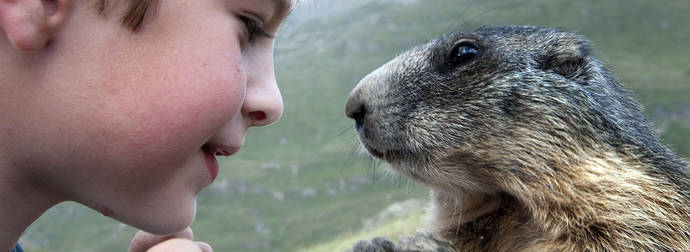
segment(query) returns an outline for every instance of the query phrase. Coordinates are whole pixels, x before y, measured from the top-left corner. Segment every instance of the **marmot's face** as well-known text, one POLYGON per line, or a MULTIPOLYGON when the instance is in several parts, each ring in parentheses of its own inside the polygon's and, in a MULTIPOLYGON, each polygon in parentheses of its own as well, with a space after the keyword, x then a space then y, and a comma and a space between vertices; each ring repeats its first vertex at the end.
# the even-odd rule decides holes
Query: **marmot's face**
MULTIPOLYGON (((468 190, 479 187, 486 191, 485 171, 479 168, 495 169, 495 162, 501 162, 509 169, 511 160, 492 160, 494 156, 501 158, 511 155, 512 151, 530 151, 516 144, 516 138, 531 139, 533 134, 561 127, 566 131, 571 131, 568 121, 580 119, 577 110, 569 111, 571 106, 568 98, 581 93, 579 87, 584 78, 589 50, 585 41, 573 34, 543 28, 525 27, 484 28, 473 33, 456 33, 443 36, 426 44, 413 48, 387 63, 365 77, 349 95, 346 107, 346 114, 355 120, 355 126, 361 142, 372 155, 382 159, 407 176, 430 185, 468 190)), ((538 143, 529 148, 540 148, 538 143)))

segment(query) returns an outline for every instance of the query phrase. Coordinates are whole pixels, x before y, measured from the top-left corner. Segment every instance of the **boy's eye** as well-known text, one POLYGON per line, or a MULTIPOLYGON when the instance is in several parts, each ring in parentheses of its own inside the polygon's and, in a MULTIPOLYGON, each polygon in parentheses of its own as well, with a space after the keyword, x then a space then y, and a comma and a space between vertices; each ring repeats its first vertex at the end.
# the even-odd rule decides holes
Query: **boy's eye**
POLYGON ((249 17, 241 17, 242 22, 243 22, 246 27, 248 34, 248 40, 249 42, 253 42, 257 37, 266 38, 274 38, 274 36, 266 32, 261 26, 260 22, 257 21, 249 17))

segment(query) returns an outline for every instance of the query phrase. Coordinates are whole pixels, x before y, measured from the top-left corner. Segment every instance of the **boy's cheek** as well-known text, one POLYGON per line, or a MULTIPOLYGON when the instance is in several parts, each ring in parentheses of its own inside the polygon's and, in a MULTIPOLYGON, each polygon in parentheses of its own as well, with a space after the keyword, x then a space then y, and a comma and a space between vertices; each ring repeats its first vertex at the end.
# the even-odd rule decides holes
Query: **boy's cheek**
POLYGON ((232 119, 240 111, 245 91, 241 76, 225 76, 210 78, 210 74, 198 71, 181 72, 158 75, 158 78, 141 78, 138 83, 131 84, 125 80, 110 79, 114 83, 105 83, 72 93, 55 91, 42 97, 42 103, 34 110, 42 113, 26 113, 36 115, 28 125, 33 128, 33 132, 28 132, 50 145, 45 148, 56 149, 78 148, 73 150, 92 157, 94 161, 115 158, 132 161, 144 161, 154 159, 168 159, 181 161, 196 152, 211 137, 232 119))
MULTIPOLYGON (((159 150, 172 149, 180 149, 187 152, 194 151, 199 148, 222 127, 229 122, 240 109, 244 93, 244 89, 232 90, 225 88, 213 88, 209 87, 198 90, 182 90, 175 95, 170 89, 168 93, 143 95, 138 95, 128 98, 130 101, 123 104, 114 104, 108 116, 100 116, 101 123, 97 129, 97 134, 103 134, 108 139, 119 142, 125 150, 138 149, 144 150, 149 149, 159 150)), ((172 155, 178 155, 183 153, 168 153, 172 155)))
MULTIPOLYGON (((218 57, 203 57, 199 55, 183 62, 173 57, 163 59, 148 66, 143 66, 147 71, 134 77, 126 76, 127 72, 104 78, 113 82, 104 84, 102 93, 107 97, 110 109, 109 114, 114 115, 111 119, 122 126, 117 134, 131 134, 130 137, 140 138, 145 142, 157 142, 156 138, 184 138, 189 135, 202 134, 193 137, 209 138, 217 130, 232 119, 241 108, 245 93, 245 78, 241 71, 241 57, 232 58, 218 57), (116 88, 116 93, 109 92, 116 88)), ((110 118, 101 118, 106 122, 110 118)))
MULTIPOLYGON (((25 153, 32 154, 21 161, 37 169, 36 174, 45 174, 65 179, 60 185, 69 185, 77 181, 90 181, 104 183, 113 183, 107 188, 114 188, 121 184, 125 184, 133 190, 140 188, 158 187, 149 183, 152 178, 162 181, 178 176, 185 176, 203 180, 200 184, 204 183, 207 175, 199 148, 222 127, 227 124, 240 109, 244 89, 232 88, 226 83, 225 88, 210 88, 218 84, 188 83, 199 88, 178 90, 152 89, 145 93, 129 94, 122 92, 117 96, 98 100, 98 106, 80 107, 76 104, 53 104, 53 110, 39 117, 35 117, 24 135, 37 141, 26 147, 25 153), (60 174, 74 174, 66 178, 60 174)), ((183 193, 179 187, 176 192, 183 193)))

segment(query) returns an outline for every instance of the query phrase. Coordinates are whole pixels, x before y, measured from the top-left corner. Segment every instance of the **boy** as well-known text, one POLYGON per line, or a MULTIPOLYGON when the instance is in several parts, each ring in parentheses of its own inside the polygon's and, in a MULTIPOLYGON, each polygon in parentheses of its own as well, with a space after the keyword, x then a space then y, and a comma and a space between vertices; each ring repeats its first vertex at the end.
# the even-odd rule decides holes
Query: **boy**
POLYGON ((247 127, 267 125, 277 120, 282 112, 282 101, 275 81, 272 55, 273 37, 290 9, 291 0, 212 0, 196 1, 174 0, 157 1, 139 0, 0 0, 0 90, 0 223, 0 251, 12 250, 22 231, 51 206, 67 200, 76 201, 122 222, 154 234, 178 234, 166 237, 140 233, 134 238, 131 251, 142 251, 159 241, 172 237, 192 238, 190 229, 177 233, 190 225, 195 214, 195 195, 215 179, 218 167, 214 155, 229 156, 239 151, 247 127))

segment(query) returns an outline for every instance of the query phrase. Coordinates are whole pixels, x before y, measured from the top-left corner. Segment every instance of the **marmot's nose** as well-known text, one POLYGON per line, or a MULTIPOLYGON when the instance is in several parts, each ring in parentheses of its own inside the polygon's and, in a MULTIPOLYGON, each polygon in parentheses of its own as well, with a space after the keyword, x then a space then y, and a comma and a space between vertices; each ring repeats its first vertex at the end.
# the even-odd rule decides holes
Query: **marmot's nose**
POLYGON ((359 94, 358 89, 355 89, 349 96, 347 101, 345 110, 347 117, 351 118, 355 120, 357 124, 361 125, 362 121, 368 112, 367 106, 359 94))
POLYGON ((386 75, 384 75, 386 68, 382 67, 370 73, 361 80, 360 81, 351 92, 348 97, 345 110, 347 116, 355 120, 355 126, 358 130, 374 119, 373 117, 377 114, 379 105, 387 90, 386 83, 388 83, 386 75))

